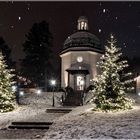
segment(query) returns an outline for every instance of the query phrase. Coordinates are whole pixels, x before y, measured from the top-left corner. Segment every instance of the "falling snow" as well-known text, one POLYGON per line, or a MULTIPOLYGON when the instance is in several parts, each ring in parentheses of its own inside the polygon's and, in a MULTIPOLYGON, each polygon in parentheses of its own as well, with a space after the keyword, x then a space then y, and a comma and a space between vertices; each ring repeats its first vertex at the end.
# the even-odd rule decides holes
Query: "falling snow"
POLYGON ((18 18, 19 22, 21 19, 20 15, 18 18))
POLYGON ((99 33, 103 32, 101 31, 103 30, 99 29, 99 33))
MULTIPOLYGON (((41 20, 46 20, 49 24, 52 29, 52 33, 54 36, 54 46, 57 46, 61 48, 54 47, 55 52, 56 51, 61 49, 63 42, 66 36, 64 35, 71 33, 68 29, 70 29, 71 24, 69 18, 74 23, 73 26, 75 26, 75 21, 76 19, 74 15, 79 9, 83 9, 85 11, 85 15, 90 19, 91 25, 94 25, 94 27, 89 27, 91 33, 94 33, 94 29, 103 35, 99 38, 104 42, 108 37, 111 31, 118 36, 115 37, 119 37, 121 42, 126 41, 128 50, 124 52, 128 57, 139 56, 139 34, 140 30, 139 19, 139 12, 137 12, 139 8, 139 3, 133 2, 121 3, 115 3, 97 2, 84 4, 80 3, 76 3, 67 4, 59 3, 54 5, 47 2, 43 3, 39 2, 40 4, 32 2, 26 2, 17 3, 12 0, 11 1, 2 4, 0 9, 0 13, 3 13, 0 19, 2 26, 0 26, 1 30, 1 36, 6 36, 6 40, 10 43, 9 46, 11 46, 16 43, 16 49, 12 51, 15 61, 22 58, 23 52, 21 48, 22 46, 23 38, 28 31, 31 27, 34 22, 38 22, 41 20), (135 46, 136 52, 134 55, 132 52, 133 39, 135 39, 135 46), (62 25, 64 25, 61 33, 62 37, 61 39, 57 36, 60 32, 62 25), (65 15, 66 11, 71 17, 67 16, 65 20, 65 15), (94 13, 96 14, 90 16, 88 13, 94 13), (58 11, 58 5, 62 9, 58 11), (5 10, 6 8, 6 16, 4 17, 5 10), (101 33, 98 28, 98 27, 101 27, 101 33), (26 24, 23 24, 23 19, 26 24), (61 22, 56 19, 59 18, 61 22), (133 18, 133 25, 131 22, 133 18), (73 8, 73 11, 69 10, 73 8), (12 35, 14 30, 14 36, 12 35), (49 14, 44 14, 45 13, 51 13, 49 14), (128 36, 127 39, 124 37, 128 36), (124 35, 121 37, 122 33, 124 35), (65 8, 62 6, 65 5, 65 8), (11 30, 7 30, 10 28, 11 30), (14 25, 11 27, 9 26, 14 25)), ((81 16, 83 15, 78 15, 81 16)))
POLYGON ((12 25, 9 27, 13 29, 15 27, 12 25))
POLYGON ((106 11, 106 9, 103 9, 103 13, 107 12, 106 11))

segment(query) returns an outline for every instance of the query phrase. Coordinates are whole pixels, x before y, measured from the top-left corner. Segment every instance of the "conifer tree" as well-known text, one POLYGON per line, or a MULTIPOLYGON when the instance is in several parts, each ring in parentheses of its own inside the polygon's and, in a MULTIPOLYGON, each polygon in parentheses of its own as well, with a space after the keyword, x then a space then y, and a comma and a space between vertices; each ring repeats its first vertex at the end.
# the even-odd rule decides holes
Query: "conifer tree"
POLYGON ((11 50, 7 44, 6 43, 4 39, 2 38, 4 37, 0 37, 0 52, 1 50, 3 57, 4 55, 4 59, 9 69, 10 68, 14 68, 15 67, 15 63, 16 62, 12 61, 11 54, 11 50))
POLYGON ((45 21, 41 21, 43 22, 35 23, 34 23, 32 27, 26 36, 26 39, 23 45, 23 48, 25 53, 25 57, 22 62, 22 71, 24 76, 29 79, 34 83, 35 83, 40 86, 46 86, 46 82, 49 76, 50 72, 52 72, 52 67, 51 63, 52 55, 52 39, 53 41, 52 35, 49 29, 49 24, 45 21))
POLYGON ((122 61, 122 57, 121 48, 117 48, 116 44, 116 40, 114 38, 112 34, 111 36, 111 41, 108 41, 108 46, 105 46, 105 53, 106 54, 102 55, 101 60, 97 65, 101 70, 101 74, 96 77, 93 81, 95 88, 93 92, 94 92, 92 100, 95 102, 97 108, 103 110, 122 110, 129 109, 131 108, 132 100, 127 97, 125 95, 133 89, 133 87, 131 87, 133 81, 131 78, 132 73, 125 72, 125 70, 128 66, 128 65, 127 61, 123 60, 122 61))
POLYGON ((12 84, 14 83, 12 79, 14 75, 12 73, 13 70, 11 70, 7 69, 7 66, 5 60, 4 62, 4 58, 1 52, 0 53, 0 112, 6 112, 14 110, 15 106, 15 95, 13 90, 12 92, 12 84))

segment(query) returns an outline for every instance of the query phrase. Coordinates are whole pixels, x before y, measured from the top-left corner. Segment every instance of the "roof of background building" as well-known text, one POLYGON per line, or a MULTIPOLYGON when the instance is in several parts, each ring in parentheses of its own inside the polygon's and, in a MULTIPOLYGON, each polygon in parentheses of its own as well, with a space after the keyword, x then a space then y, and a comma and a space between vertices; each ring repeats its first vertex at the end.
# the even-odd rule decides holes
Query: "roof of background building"
POLYGON ((75 50, 79 50, 82 48, 80 47, 85 47, 85 49, 88 48, 86 49, 92 48, 92 51, 99 52, 103 51, 102 50, 101 44, 99 39, 98 38, 98 37, 93 34, 89 32, 88 31, 88 22, 87 18, 86 18, 82 16, 78 19, 78 24, 77 29, 78 27, 78 31, 73 34, 69 36, 68 37, 65 41, 64 44, 63 51, 64 53, 64 50, 74 50, 75 47, 77 49, 75 50), (87 26, 84 27, 84 25, 85 25, 87 26), (83 24, 83 27, 82 25, 83 24))

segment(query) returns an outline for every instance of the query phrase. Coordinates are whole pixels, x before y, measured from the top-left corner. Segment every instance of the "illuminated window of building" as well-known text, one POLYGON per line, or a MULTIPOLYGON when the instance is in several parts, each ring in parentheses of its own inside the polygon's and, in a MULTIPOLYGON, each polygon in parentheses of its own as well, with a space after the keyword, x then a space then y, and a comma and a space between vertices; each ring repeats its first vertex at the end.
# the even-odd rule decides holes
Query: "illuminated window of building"
POLYGON ((84 27, 84 22, 81 22, 81 28, 83 31, 84 27))
POLYGON ((78 29, 79 30, 88 30, 88 20, 84 17, 80 17, 78 20, 78 27, 77 25, 78 29))
POLYGON ((82 76, 77 76, 77 80, 76 78, 77 82, 77 90, 84 90, 84 83, 85 85, 84 77, 82 76))

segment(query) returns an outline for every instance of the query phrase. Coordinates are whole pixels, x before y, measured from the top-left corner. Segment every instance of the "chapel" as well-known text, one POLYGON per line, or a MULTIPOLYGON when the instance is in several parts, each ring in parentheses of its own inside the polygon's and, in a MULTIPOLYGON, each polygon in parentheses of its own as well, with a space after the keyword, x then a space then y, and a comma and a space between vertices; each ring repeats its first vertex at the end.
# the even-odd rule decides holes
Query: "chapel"
MULTIPOLYGON (((67 37, 67 38, 64 42, 63 48, 60 54, 61 60, 61 87, 64 88, 68 87, 72 90, 68 93, 65 99, 66 106, 67 105, 80 105, 83 97, 83 96, 80 95, 83 93, 85 94, 85 90, 89 88, 91 84, 91 80, 95 78, 97 74, 100 74, 100 70, 97 66, 97 61, 98 63, 100 61, 100 57, 104 54, 104 50, 98 37, 94 34, 90 33, 89 27, 88 20, 85 16, 82 16, 78 18, 77 23, 77 31, 71 35, 67 37)), ((139 76, 135 78, 136 84, 136 92, 140 97, 140 76, 139 76)))
POLYGON ((89 32, 89 29, 88 20, 86 17, 82 16, 78 18, 77 23, 77 31, 71 35, 66 38, 68 39, 65 40, 63 48, 60 54, 61 60, 61 87, 66 87, 68 86, 72 88, 73 90, 78 91, 82 91, 90 86, 90 80, 94 78, 99 72, 99 70, 96 65, 100 58, 103 53, 103 50, 101 46, 101 43, 97 36, 89 32))

